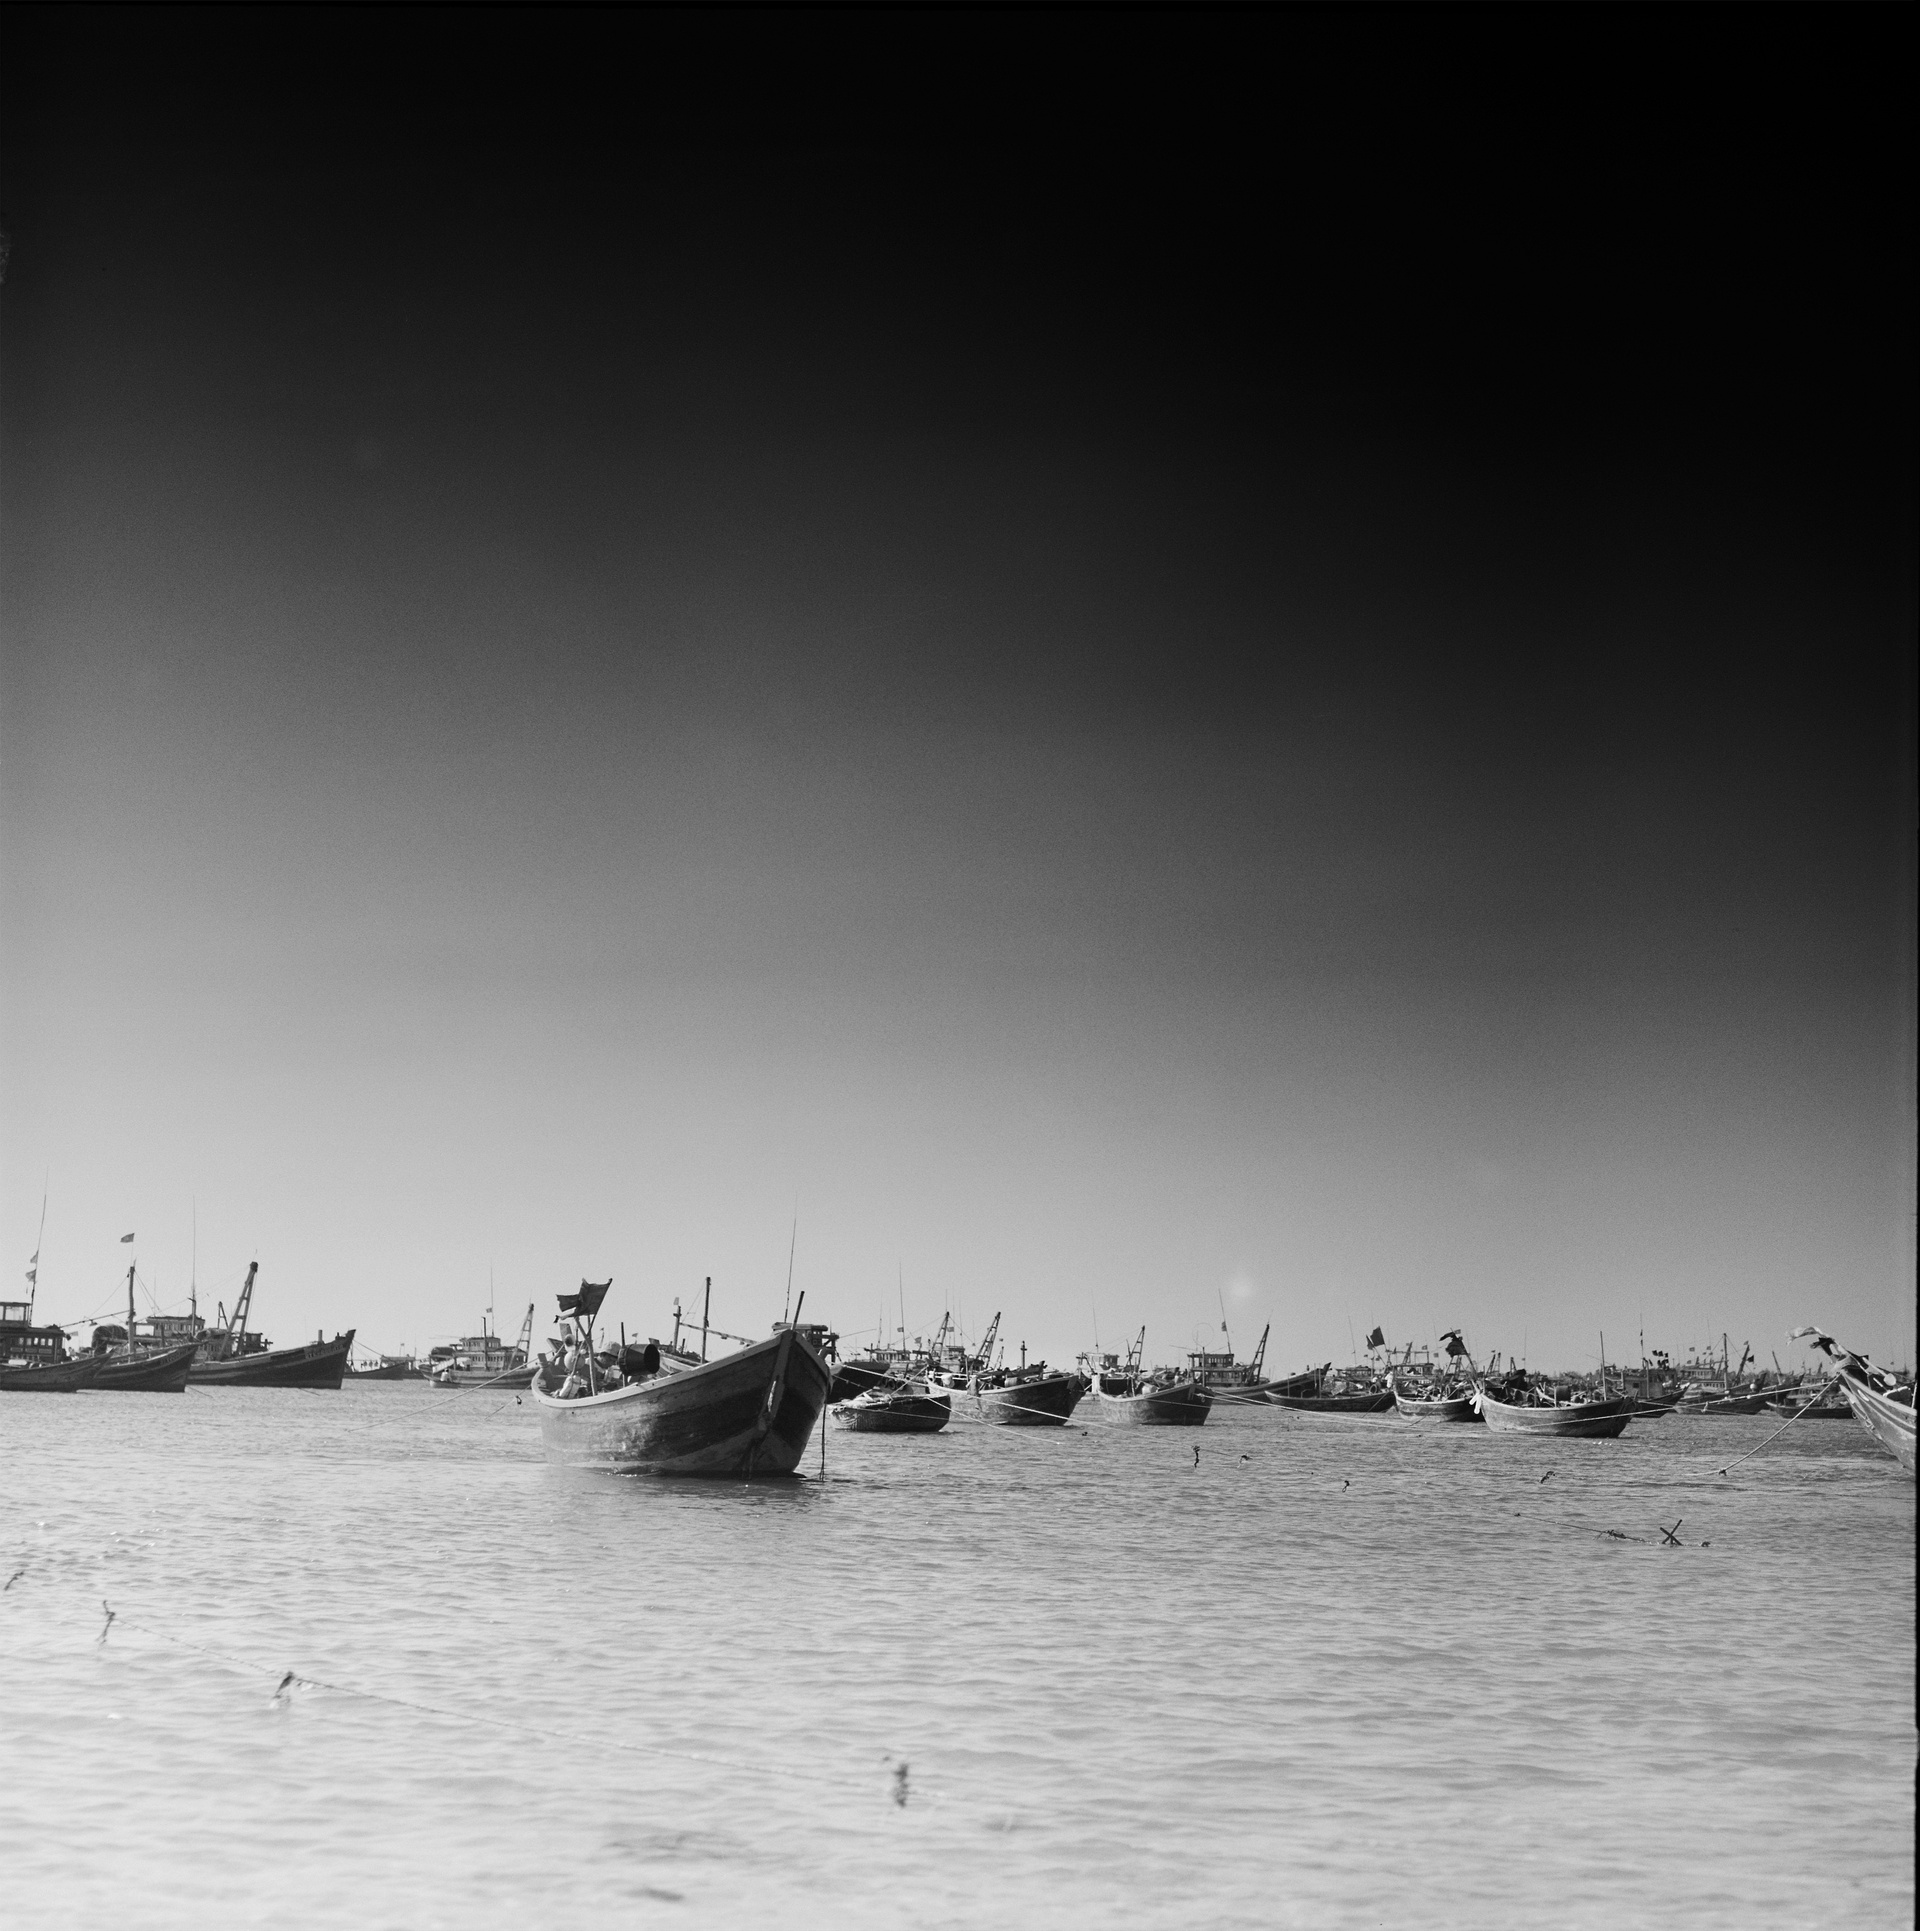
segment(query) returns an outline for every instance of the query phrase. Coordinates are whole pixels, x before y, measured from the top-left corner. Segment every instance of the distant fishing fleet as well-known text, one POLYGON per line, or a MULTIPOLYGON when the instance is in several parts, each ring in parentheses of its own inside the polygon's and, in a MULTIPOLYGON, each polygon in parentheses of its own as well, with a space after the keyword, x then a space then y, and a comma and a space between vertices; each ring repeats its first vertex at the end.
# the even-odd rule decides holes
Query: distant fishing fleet
POLYGON ((1122 1352, 1083 1351, 1069 1370, 1030 1358, 1023 1342, 1009 1363, 997 1311, 976 1347, 965 1344, 949 1313, 933 1336, 874 1345, 844 1358, 829 1326, 801 1320, 805 1297, 760 1340, 714 1327, 709 1278, 697 1330, 674 1302, 671 1338, 613 1342, 596 1324, 612 1282, 586 1282, 558 1299, 558 1337, 533 1352, 534 1303, 511 1344, 490 1325, 426 1355, 353 1355, 355 1329, 280 1348, 249 1326, 259 1263, 251 1263, 232 1310, 205 1321, 195 1291, 188 1313, 136 1316, 133 1266, 128 1266, 126 1323, 95 1321, 89 1348, 72 1351, 64 1327, 35 1323, 33 1301, 0 1303, 0 1392, 176 1392, 196 1385, 338 1390, 347 1380, 525 1391, 550 1456, 569 1465, 635 1472, 731 1475, 793 1474, 826 1420, 859 1433, 935 1435, 957 1420, 1008 1427, 1062 1427, 1088 1402, 1099 1420, 1121 1426, 1202 1427, 1219 1404, 1423 1425, 1480 1425, 1493 1433, 1588 1439, 1618 1437, 1632 1424, 1682 1414, 1858 1420, 1910 1475, 1915 1467, 1912 1377, 1891 1375, 1814 1327, 1794 1331, 1827 1360, 1821 1372, 1749 1371, 1751 1347, 1735 1366, 1728 1343, 1679 1363, 1655 1350, 1634 1370, 1602 1363, 1594 1375, 1540 1375, 1495 1353, 1480 1367, 1457 1328, 1431 1348, 1390 1350, 1380 1327, 1369 1331, 1365 1361, 1266 1376, 1267 1328, 1246 1363, 1225 1346, 1190 1350, 1179 1364, 1147 1366, 1144 1327, 1122 1352))

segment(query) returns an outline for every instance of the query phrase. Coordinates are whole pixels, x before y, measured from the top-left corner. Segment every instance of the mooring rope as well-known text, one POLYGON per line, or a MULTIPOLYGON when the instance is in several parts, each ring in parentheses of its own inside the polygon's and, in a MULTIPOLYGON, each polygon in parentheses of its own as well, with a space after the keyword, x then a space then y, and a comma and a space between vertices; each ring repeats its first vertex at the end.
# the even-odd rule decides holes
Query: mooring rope
POLYGON ((1842 1377, 1834 1376, 1824 1383, 1814 1396, 1779 1429, 1754 1448, 1717 1471, 1723 1477, 1729 1473, 1731 1468, 1737 1466, 1758 1453, 1781 1435, 1812 1408, 1818 1405, 1829 1390, 1839 1383, 1842 1377))

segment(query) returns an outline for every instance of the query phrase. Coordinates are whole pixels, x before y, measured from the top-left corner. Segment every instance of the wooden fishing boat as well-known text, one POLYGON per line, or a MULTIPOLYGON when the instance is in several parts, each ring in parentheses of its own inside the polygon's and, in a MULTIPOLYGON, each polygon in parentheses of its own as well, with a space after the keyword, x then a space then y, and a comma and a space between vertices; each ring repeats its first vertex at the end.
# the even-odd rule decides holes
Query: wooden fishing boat
POLYGON ((1835 1362, 1837 1374, 1846 1391, 1854 1415, 1910 1477, 1916 1473, 1916 1431, 1913 1387, 1898 1385, 1892 1376, 1874 1368, 1868 1358, 1835 1342, 1831 1336, 1811 1327, 1796 1331, 1790 1338, 1808 1338, 1835 1362))
POLYGON ((1390 1389, 1328 1395, 1268 1396, 1273 1405, 1301 1412, 1329 1414, 1371 1415, 1392 1412, 1395 1407, 1395 1397, 1390 1389))
POLYGON ((276 1349, 245 1327, 257 1275, 258 1262, 251 1264, 233 1315, 222 1327, 204 1330, 199 1339, 197 1357, 189 1369, 190 1385, 338 1389, 343 1382, 355 1334, 352 1328, 330 1340, 320 1336, 315 1343, 276 1349))
POLYGON ((1097 1358, 1081 1355, 1084 1378, 1102 1416, 1116 1424, 1196 1426, 1205 1424, 1216 1396, 1197 1371, 1165 1369, 1147 1371, 1142 1367, 1145 1327, 1123 1358, 1108 1354, 1097 1358))
POLYGON ((1221 1350, 1193 1350, 1188 1355, 1190 1375, 1208 1390, 1216 1400, 1265 1406, 1270 1390, 1287 1384, 1264 1379, 1264 1357, 1271 1326, 1264 1327, 1252 1359, 1244 1364, 1236 1361, 1227 1331, 1224 1304, 1222 1300, 1222 1333, 1227 1336, 1227 1346, 1221 1350))
POLYGON ((46 1393, 73 1392, 92 1386, 99 1371, 101 1358, 94 1355, 81 1355, 29 1363, 11 1362, 0 1364, 0 1391, 15 1393, 46 1393))
POLYGON ((592 1321, 611 1283, 583 1283, 579 1294, 560 1296, 562 1314, 584 1339, 569 1364, 542 1356, 529 1391, 549 1458, 571 1466, 640 1473, 716 1476, 790 1475, 795 1471, 824 1408, 833 1380, 825 1326, 800 1326, 797 1320, 777 1324, 770 1339, 747 1344, 732 1355, 690 1364, 655 1343, 625 1353, 633 1373, 615 1369, 608 1387, 591 1348, 592 1321))
POLYGON ((1093 1379, 1092 1390, 1100 1413, 1118 1424, 1203 1426, 1215 1401, 1214 1392, 1192 1378, 1180 1377, 1161 1382, 1149 1378, 1102 1375, 1093 1379))
POLYGON ((1619 1436, 1634 1417, 1638 1404, 1632 1397, 1561 1401, 1532 1388, 1520 1400, 1495 1397, 1484 1383, 1477 1388, 1474 1399, 1481 1418, 1493 1432, 1575 1438, 1611 1438, 1619 1436))
POLYGON ((221 1359, 195 1359, 187 1376, 191 1385, 336 1389, 341 1387, 355 1331, 351 1329, 330 1339, 291 1348, 265 1349, 221 1359))
POLYGON ((345 1372, 345 1379, 375 1382, 394 1382, 425 1379, 426 1375, 412 1355, 381 1355, 369 1365, 357 1367, 349 1365, 345 1372))
POLYGON ((190 1341, 168 1349, 142 1349, 137 1346, 128 1351, 111 1351, 100 1354, 98 1372, 92 1385, 98 1390, 128 1392, 185 1392, 196 1353, 196 1344, 190 1341))
MULTIPOLYGON (((1391 1387, 1378 1387, 1359 1382, 1345 1373, 1333 1374, 1329 1364, 1313 1372, 1307 1388, 1282 1392, 1277 1387, 1268 1389, 1269 1404, 1299 1412, 1350 1415, 1366 1415, 1390 1412, 1395 1408, 1395 1396, 1391 1387)), ((1309 1378, 1296 1376, 1295 1382, 1309 1378)))
POLYGON ((1849 1420, 1855 1418, 1855 1412, 1843 1389, 1838 1389, 1830 1397, 1820 1385, 1787 1390, 1775 1396, 1770 1405, 1775 1412, 1785 1417, 1809 1420, 1849 1420))
POLYGON ((96 1326, 92 1345, 101 1365, 92 1385, 97 1389, 127 1392, 185 1392, 190 1365, 197 1351, 197 1342, 191 1338, 181 1341, 155 1343, 150 1336, 143 1345, 137 1322, 134 1290, 135 1268, 130 1264, 127 1275, 127 1326, 96 1326))
POLYGON ((1043 1362, 1023 1368, 977 1371, 963 1379, 934 1373, 927 1379, 930 1392, 946 1391, 954 1398, 958 1411, 977 1421, 1013 1426, 1064 1426, 1087 1391, 1087 1378, 1077 1373, 1050 1371, 1043 1362))
POLYGON ((949 1393, 929 1389, 924 1382, 897 1382, 867 1388, 833 1404, 829 1411, 837 1424, 860 1432, 925 1434, 938 1432, 946 1427, 951 1419, 952 1401, 949 1393))
POLYGON ((1481 1419, 1475 1407, 1472 1391, 1429 1393, 1406 1390, 1396 1380, 1393 1390, 1394 1405, 1399 1416, 1412 1421, 1426 1423, 1478 1423, 1481 1419))
MULTIPOLYGON (((0 1390, 11 1392, 72 1392, 90 1384, 97 1369, 96 1357, 72 1355, 67 1351, 65 1330, 57 1325, 35 1323, 32 1299, 25 1301, 0 1301, 0 1390)), ((35 1281, 35 1270, 29 1269, 29 1282, 35 1281)))
POLYGON ((1773 1399, 1773 1390, 1745 1389, 1716 1396, 1710 1395, 1696 1402, 1689 1402, 1684 1397, 1678 1405, 1686 1411, 1715 1416, 1760 1414, 1767 1411, 1773 1399))
POLYGON ((493 1331, 484 1316, 482 1334, 463 1338, 433 1366, 429 1379, 435 1387, 454 1388, 484 1385, 502 1388, 524 1388, 532 1384, 534 1369, 531 1357, 531 1331, 535 1304, 529 1304, 517 1345, 508 1345, 503 1336, 493 1331))

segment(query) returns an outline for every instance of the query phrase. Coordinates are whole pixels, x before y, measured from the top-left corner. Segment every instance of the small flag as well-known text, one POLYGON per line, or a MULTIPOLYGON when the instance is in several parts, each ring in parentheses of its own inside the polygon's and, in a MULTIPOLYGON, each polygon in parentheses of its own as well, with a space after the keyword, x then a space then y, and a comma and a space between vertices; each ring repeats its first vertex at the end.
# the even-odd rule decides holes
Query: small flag
POLYGON ((1383 1330, 1377 1326, 1369 1332, 1366 1345, 1370 1348, 1381 1347, 1385 1345, 1383 1330))
POLYGON ((597 1313, 611 1285, 611 1280, 603 1283, 591 1283, 584 1280, 578 1293, 557 1295, 561 1315, 572 1315, 581 1320, 590 1322, 597 1313))
POLYGON ((130 1233, 121 1237, 121 1244, 131 1243, 135 1238, 135 1233, 130 1233))
POLYGON ((38 1256, 37 1250, 30 1258, 30 1264, 37 1264, 38 1256))
POLYGON ((33 1267, 29 1267, 25 1273, 25 1277, 29 1284, 34 1284, 37 1280, 37 1269, 33 1267))
POLYGON ((1445 1346, 1445 1350, 1449 1357, 1457 1357, 1466 1353, 1460 1331, 1456 1329, 1445 1332, 1441 1337, 1445 1346))

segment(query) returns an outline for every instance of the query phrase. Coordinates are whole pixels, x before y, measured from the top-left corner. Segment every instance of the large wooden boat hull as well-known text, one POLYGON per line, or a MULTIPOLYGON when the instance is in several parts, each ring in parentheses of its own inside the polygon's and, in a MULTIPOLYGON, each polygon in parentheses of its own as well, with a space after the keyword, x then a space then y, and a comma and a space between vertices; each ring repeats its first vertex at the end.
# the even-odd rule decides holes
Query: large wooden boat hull
POLYGON ((1842 1370, 1853 1412, 1863 1425, 1898 1462, 1908 1475, 1916 1475, 1916 1422, 1914 1408, 1891 1400, 1861 1377, 1842 1370))
POLYGON ((1401 1417, 1418 1423, 1454 1423, 1477 1424, 1482 1420, 1475 1409, 1472 1394, 1433 1398, 1411 1396, 1397 1389, 1394 1393, 1395 1408, 1401 1417))
POLYGON ((99 1371, 100 1356, 84 1355, 57 1361, 18 1367, 0 1366, 0 1392, 42 1393, 74 1392, 92 1386, 99 1371))
POLYGON ((189 1341, 174 1348, 132 1356, 110 1354, 103 1357, 93 1385, 96 1389, 129 1392, 185 1392, 198 1344, 189 1341))
POLYGON ((1087 1378, 1074 1372, 983 1388, 969 1387, 962 1399, 977 1419, 1001 1426, 1064 1426, 1088 1388, 1087 1378))
POLYGON ((1564 1438, 1611 1438, 1619 1436, 1635 1416, 1637 1404, 1630 1396, 1599 1401, 1535 1406, 1502 1402, 1481 1390, 1474 1397, 1480 1416, 1492 1432, 1564 1438))
POLYGON ((1100 1414, 1121 1425, 1204 1425, 1209 1415, 1215 1397, 1204 1385, 1188 1382, 1165 1388, 1151 1388, 1136 1394, 1110 1394, 1096 1382, 1092 1390, 1100 1414))
POLYGON ((216 1360, 197 1360, 191 1364, 188 1378, 191 1385, 338 1389, 342 1384, 355 1332, 350 1330, 332 1340, 216 1360))
POLYGON ((831 1368, 804 1336, 785 1328, 769 1339, 722 1358, 684 1369, 669 1368, 649 1379, 601 1394, 563 1400, 547 1389, 547 1370, 538 1370, 530 1390, 548 1457, 571 1466, 639 1473, 734 1477, 793 1474, 805 1452, 833 1382, 831 1368))
POLYGON ((901 1388, 879 1387, 833 1405, 830 1411, 837 1424, 859 1432, 927 1434, 943 1430, 951 1420, 952 1400, 948 1392, 933 1392, 921 1387, 901 1388))
POLYGON ((1271 1404, 1298 1411, 1313 1413, 1362 1415, 1384 1413, 1394 1409, 1396 1397, 1391 1390, 1383 1390, 1346 1395, 1269 1395, 1271 1404))
POLYGON ((423 1372, 417 1367, 403 1364, 383 1365, 372 1368, 347 1368, 344 1378, 359 1381, 392 1382, 425 1379, 423 1372))

